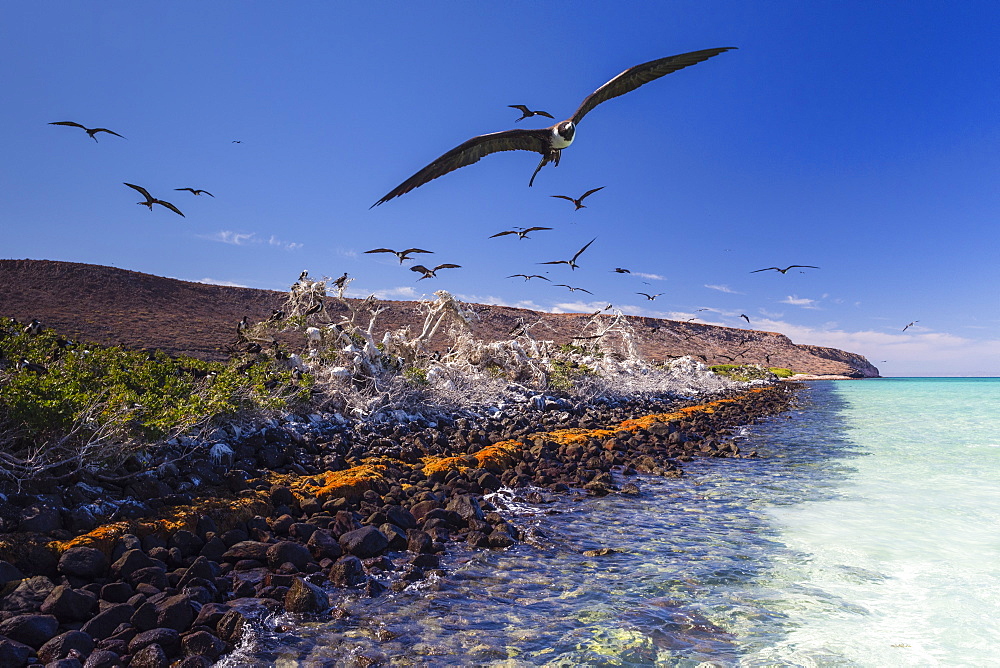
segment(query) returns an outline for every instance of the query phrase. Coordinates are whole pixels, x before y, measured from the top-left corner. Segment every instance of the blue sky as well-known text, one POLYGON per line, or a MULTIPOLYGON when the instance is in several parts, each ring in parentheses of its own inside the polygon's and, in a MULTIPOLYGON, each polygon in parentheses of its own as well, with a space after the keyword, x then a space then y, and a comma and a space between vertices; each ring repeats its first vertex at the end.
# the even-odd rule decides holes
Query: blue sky
POLYGON ((623 312, 733 326, 780 331, 797 343, 834 346, 866 355, 886 375, 1000 375, 1000 231, 1000 56, 996 46, 1000 2, 704 2, 328 3, 324 2, 4 3, 0 9, 0 70, 4 82, 0 206, 5 234, 1 256, 103 264, 189 280, 285 290, 300 274, 355 277, 351 295, 411 300, 444 288, 467 300, 555 311, 589 311, 612 303, 623 312), (580 124, 574 144, 526 188, 539 156, 522 151, 492 155, 371 210, 370 205, 435 157, 475 135, 523 126, 544 127, 537 117, 515 124, 517 103, 567 118, 590 92, 627 67, 665 56, 722 45, 739 47, 596 107, 580 124), (421 282, 392 256, 362 253, 375 247, 432 249, 417 262, 462 264, 421 282), (123 182, 139 184, 183 210, 185 219, 158 206, 151 214, 123 182), (80 129, 47 124, 67 120, 114 130, 127 139, 101 134, 96 144, 80 129), (568 258, 594 236, 577 270, 535 263, 568 258), (504 229, 550 226, 527 239, 487 237, 504 229), (577 195, 603 185, 580 212, 554 194, 577 195), (816 264, 818 270, 750 273, 757 268, 816 264), (547 272, 551 284, 504 277, 547 272), (173 190, 202 187, 216 198, 173 190), (595 293, 571 292, 552 283, 566 283, 595 293), (653 303, 636 292, 664 293, 653 303))

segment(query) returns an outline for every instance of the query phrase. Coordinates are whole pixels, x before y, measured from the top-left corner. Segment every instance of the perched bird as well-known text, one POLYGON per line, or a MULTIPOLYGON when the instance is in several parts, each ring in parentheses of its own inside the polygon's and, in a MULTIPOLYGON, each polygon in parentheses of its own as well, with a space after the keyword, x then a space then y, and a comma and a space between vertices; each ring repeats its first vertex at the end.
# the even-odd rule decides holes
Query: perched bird
POLYGON ((741 314, 740 317, 746 320, 747 323, 750 324, 750 320, 748 316, 744 314, 741 314))
POLYGON ((519 277, 523 277, 526 282, 533 278, 539 278, 550 282, 550 279, 544 276, 538 275, 514 274, 516 275, 512 275, 505 277, 508 278, 519 277))
POLYGON ((632 272, 629 270, 624 268, 616 267, 614 270, 615 273, 625 274, 629 274, 632 272))
POLYGON ((43 327, 41 323, 38 319, 33 319, 25 326, 23 331, 27 334, 31 336, 37 336, 43 331, 43 327))
POLYGON ((302 314, 306 316, 311 315, 317 313, 323 309, 324 305, 322 301, 319 301, 311 306, 302 314))
POLYGON ((658 293, 654 295, 652 295, 642 292, 637 292, 636 294, 642 295, 646 297, 647 299, 651 301, 655 300, 656 297, 660 296, 665 293, 658 293))
POLYGON ((593 293, 588 290, 581 288, 577 287, 573 287, 565 284, 553 284, 557 287, 564 287, 568 288, 571 292, 580 291, 587 293, 592 295, 593 293))
POLYGON ((76 127, 83 129, 96 143, 98 141, 95 135, 100 132, 104 132, 123 138, 123 136, 115 132, 105 128, 88 128, 78 123, 70 121, 63 121, 61 122, 52 122, 48 124, 76 127))
POLYGON ((259 343, 255 342, 249 342, 245 349, 248 353, 257 354, 262 352, 262 347, 259 343))
POLYGON ((22 358, 18 365, 21 369, 40 375, 47 373, 47 368, 40 364, 31 362, 25 358, 22 358))
POLYGON ((596 236, 576 253, 571 260, 552 261, 539 263, 540 264, 568 264, 573 271, 579 266, 576 263, 577 258, 596 240, 596 236))
POLYGON ((523 239, 528 238, 527 234, 533 231, 549 230, 554 229, 549 227, 534 226, 529 228, 522 228, 518 227, 513 230, 504 231, 490 236, 489 238, 493 238, 513 234, 518 235, 519 239, 523 239))
POLYGON ((285 318, 286 315, 284 311, 279 309, 272 309, 272 313, 269 317, 265 322, 270 323, 279 321, 285 318))
POLYGON ((300 282, 306 280, 308 276, 308 270, 303 270, 297 280, 297 282, 300 282))
POLYGON ((342 276, 335 280, 333 284, 339 289, 343 288, 347 282, 348 274, 346 271, 342 276))
POLYGON ((425 274, 417 281, 436 276, 436 271, 445 268, 460 268, 460 265, 452 264, 441 264, 430 270, 422 265, 415 265, 409 269, 412 271, 425 274))
POLYGON ((413 258, 407 257, 411 254, 416 253, 433 253, 432 251, 428 251, 416 248, 412 248, 400 251, 396 251, 388 248, 379 248, 370 250, 364 252, 365 254, 380 253, 391 253, 396 255, 399 260, 399 263, 402 264, 404 260, 408 260, 413 258))
MULTIPOLYGON (((732 46, 702 50, 663 58, 635 66, 619 74, 585 98, 572 117, 547 128, 535 129, 516 129, 476 136, 452 149, 417 172, 376 202, 373 207, 384 203, 459 168, 473 164, 485 156, 499 151, 522 150, 540 153, 542 158, 529 181, 529 188, 542 167, 551 162, 558 167, 562 150, 571 145, 575 136, 576 127, 585 116, 599 104, 634 90, 644 84, 668 74, 698 63, 731 49, 732 46)), ((624 142, 639 141, 626 133, 624 142)))
POLYGON ((146 201, 136 203, 138 204, 147 206, 151 212, 152 210, 153 204, 159 204, 184 217, 184 214, 171 203, 161 200, 152 197, 146 189, 140 186, 128 183, 123 184, 137 191, 145 197, 146 201))
POLYGON ((243 316, 243 318, 238 322, 237 327, 237 333, 238 339, 242 340, 245 336, 244 332, 249 328, 249 322, 247 316, 243 316))
POLYGON ((913 321, 908 324, 904 327, 902 331, 905 331, 910 327, 920 321, 918 319, 917 321, 913 321))
POLYGON ((604 188, 604 186, 596 188, 592 189, 586 192, 578 198, 562 195, 552 195, 549 197, 564 199, 573 202, 575 205, 575 210, 578 210, 582 208, 586 208, 582 201, 590 195, 604 188))
POLYGON ((533 116, 543 116, 554 120, 554 116, 553 116, 547 112, 539 110, 535 111, 530 110, 526 105, 508 105, 508 107, 516 109, 522 112, 523 115, 514 122, 520 122, 520 121, 533 116))
POLYGON ((783 269, 778 267, 772 267, 755 270, 749 273, 756 273, 770 270, 774 270, 784 274, 792 268, 800 267, 801 268, 819 268, 819 267, 808 265, 791 265, 783 269))
POLYGON ((180 191, 189 191, 195 195, 199 196, 202 194, 206 194, 214 198, 214 195, 206 190, 200 189, 196 189, 188 187, 183 188, 175 188, 175 190, 180 191))

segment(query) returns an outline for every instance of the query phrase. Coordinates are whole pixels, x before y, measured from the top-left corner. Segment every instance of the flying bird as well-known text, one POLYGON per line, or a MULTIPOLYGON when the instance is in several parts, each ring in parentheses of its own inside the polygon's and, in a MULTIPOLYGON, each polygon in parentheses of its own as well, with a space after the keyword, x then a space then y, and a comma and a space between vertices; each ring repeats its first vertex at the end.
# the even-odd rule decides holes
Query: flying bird
POLYGON ((615 273, 626 274, 630 274, 631 272, 630 270, 623 268, 618 267, 618 268, 613 269, 615 273))
POLYGON ((430 270, 422 265, 416 265, 410 268, 409 270, 425 274, 417 281, 436 276, 436 271, 445 268, 460 268, 460 265, 452 264, 441 264, 430 270))
POLYGON ((490 236, 489 238, 493 238, 512 234, 516 234, 521 239, 529 238, 527 234, 533 231, 550 230, 554 229, 549 227, 534 226, 529 228, 522 228, 518 227, 513 230, 504 231, 490 236))
POLYGON ((586 208, 582 201, 590 195, 604 188, 606 186, 602 186, 590 190, 586 192, 578 198, 574 198, 570 196, 560 195, 552 195, 549 197, 564 199, 573 202, 575 205, 575 210, 578 210, 582 208, 586 208))
POLYGON ((533 278, 539 278, 550 282, 550 279, 544 276, 538 275, 514 274, 516 275, 512 275, 505 277, 508 278, 519 277, 523 277, 526 282, 533 278))
MULTIPOLYGON (((474 137, 447 152, 417 172, 372 205, 377 206, 457 169, 473 164, 485 156, 499 151, 524 150, 539 153, 542 157, 529 182, 529 188, 542 167, 550 163, 558 166, 562 150, 570 146, 574 140, 576 127, 589 112, 601 103, 634 90, 644 84, 681 69, 701 62, 733 48, 724 47, 703 50, 662 58, 632 67, 616 76, 585 98, 571 117, 547 128, 535 129, 513 129, 474 137)), ((633 137, 626 137, 626 141, 639 141, 633 137)))
POLYGON ((750 324, 750 320, 748 316, 744 314, 741 314, 740 317, 746 320, 747 323, 750 324))
POLYGON ((596 236, 576 253, 571 260, 552 261, 539 263, 540 264, 568 264, 573 271, 579 266, 576 263, 577 258, 596 240, 596 236))
POLYGON ((564 287, 568 288, 571 292, 580 291, 593 295, 593 293, 588 290, 581 288, 577 287, 573 287, 565 284, 553 284, 557 287, 564 287))
POLYGON ((88 128, 78 123, 70 121, 62 121, 60 122, 52 122, 48 124, 76 127, 83 129, 96 143, 98 141, 95 135, 100 132, 104 132, 123 138, 123 136, 115 132, 105 128, 88 128))
POLYGON ((783 269, 778 267, 772 267, 755 270, 749 273, 756 273, 770 270, 774 270, 784 274, 792 268, 800 267, 801 268, 819 268, 819 267, 808 265, 791 265, 783 269))
POLYGON ((206 190, 200 189, 196 189, 188 187, 183 188, 175 188, 175 190, 180 191, 189 191, 195 195, 206 194, 214 198, 214 195, 206 190))
POLYGON ((520 121, 533 116, 543 116, 554 120, 554 116, 547 112, 539 110, 533 111, 524 105, 508 105, 508 107, 516 109, 522 112, 523 115, 514 122, 520 122, 520 121))
POLYGON ((646 297, 647 299, 651 301, 655 300, 656 297, 660 296, 665 293, 658 293, 654 295, 652 295, 642 292, 637 292, 636 294, 642 295, 646 297))
POLYGON ((137 191, 146 198, 146 201, 136 203, 148 207, 151 212, 152 210, 153 204, 158 204, 167 208, 181 216, 184 217, 184 214, 175 206, 169 202, 153 198, 147 190, 140 186, 128 183, 123 184, 137 191))
POLYGON ((391 253, 397 256, 401 265, 405 260, 413 259, 408 256, 414 253, 433 253, 432 251, 428 251, 417 248, 412 248, 400 251, 398 251, 386 248, 380 248, 369 250, 364 252, 365 254, 380 253, 391 253))
POLYGON ((917 321, 913 321, 908 324, 904 327, 902 331, 905 331, 910 327, 920 321, 918 319, 917 321))

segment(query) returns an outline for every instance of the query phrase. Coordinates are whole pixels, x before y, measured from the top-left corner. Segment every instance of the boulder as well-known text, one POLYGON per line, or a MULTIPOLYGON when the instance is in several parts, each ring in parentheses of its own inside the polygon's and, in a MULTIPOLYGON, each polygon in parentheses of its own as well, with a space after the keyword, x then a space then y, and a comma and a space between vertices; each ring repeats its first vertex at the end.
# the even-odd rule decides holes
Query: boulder
POLYGON ((132 656, 129 666, 132 668, 168 668, 169 664, 169 659, 161 646, 155 643, 147 646, 132 656))
POLYGON ((338 540, 333 535, 329 530, 317 529, 310 537, 306 545, 315 559, 320 560, 325 558, 336 559, 342 555, 343 551, 338 540))
POLYGON ((0 602, 0 610, 16 613, 32 613, 38 610, 40 606, 56 586, 45 576, 36 576, 22 580, 19 585, 0 602))
POLYGON ((39 658, 47 664, 67 657, 73 649, 85 656, 89 655, 94 649, 93 639, 87 633, 80 631, 69 631, 49 640, 37 652, 39 658))
POLYGON ((388 538, 373 526, 367 526, 345 533, 339 539, 340 545, 344 552, 355 556, 361 559, 372 557, 382 553, 387 549, 389 543, 388 538))
POLYGON ((329 609, 329 598, 323 589, 299 577, 295 577, 290 587, 284 598, 284 604, 286 611, 293 613, 322 613, 329 609))
POLYGON ((41 612, 46 615, 53 615, 58 618, 60 622, 81 621, 89 619, 92 612, 97 606, 96 596, 82 590, 75 590, 67 585, 60 585, 51 592, 41 606, 41 612))
POLYGON ((130 549, 124 553, 121 557, 112 564, 111 569, 111 573, 114 580, 126 580, 136 571, 141 569, 160 565, 140 549, 130 549))
POLYGON ((281 541, 270 546, 267 552, 267 562, 270 567, 274 569, 287 562, 292 564, 300 571, 304 570, 307 564, 313 559, 309 549, 304 545, 290 541, 281 541))
POLYGON ((330 568, 328 575, 330 582, 336 586, 341 587, 352 587, 364 583, 367 577, 360 559, 356 556, 350 555, 346 555, 337 560, 330 568))
POLYGON ((159 645, 167 656, 175 656, 181 651, 181 636, 176 630, 167 628, 156 628, 137 634, 129 643, 128 649, 130 654, 135 654, 146 647, 155 643, 159 645))
POLYGON ((90 654, 82 668, 114 668, 121 665, 120 655, 112 651, 104 649, 98 649, 90 654))
POLYGON ((98 640, 110 637, 115 631, 119 625, 128 622, 135 612, 135 608, 129 603, 118 603, 107 607, 84 624, 81 630, 90 636, 98 640))
POLYGON ((19 668, 27 664, 28 659, 35 654, 34 649, 27 645, 5 637, 0 637, 0 666, 9 666, 13 668, 19 668))
POLYGON ((0 634, 10 639, 37 649, 56 635, 59 625, 59 621, 55 616, 47 614, 26 614, 16 616, 0 622, 0 634))
POLYGON ((182 652, 185 657, 199 656, 204 657, 212 661, 218 659, 227 649, 225 642, 210 633, 203 631, 197 631, 185 635, 182 639, 182 652))
POLYGON ((251 540, 245 540, 232 545, 222 556, 222 560, 233 563, 244 560, 254 560, 263 563, 267 563, 267 551, 271 546, 270 544, 251 540))
POLYGON ((473 519, 483 521, 485 516, 476 497, 466 494, 460 494, 452 497, 447 506, 447 510, 457 513, 461 518, 467 522, 473 519))
POLYGON ((88 547, 74 547, 65 551, 58 560, 58 571, 62 574, 90 581, 102 577, 107 573, 109 564, 107 559, 103 553, 96 549, 88 547))

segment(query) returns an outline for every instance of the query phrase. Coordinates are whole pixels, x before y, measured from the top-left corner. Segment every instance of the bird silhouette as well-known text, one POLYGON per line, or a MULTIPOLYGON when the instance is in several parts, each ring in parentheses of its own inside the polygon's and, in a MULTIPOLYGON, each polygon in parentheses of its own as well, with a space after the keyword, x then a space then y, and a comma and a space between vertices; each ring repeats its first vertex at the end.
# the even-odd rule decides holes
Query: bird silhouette
POLYGON ((658 293, 654 295, 652 295, 642 292, 637 292, 636 294, 642 295, 646 297, 647 299, 651 301, 655 300, 656 297, 660 296, 665 293, 658 293))
POLYGON ((136 203, 148 207, 151 212, 152 210, 153 204, 159 204, 183 217, 185 216, 178 208, 169 202, 153 198, 147 190, 140 186, 128 183, 123 184, 137 191, 146 198, 146 201, 136 203))
POLYGON ((103 132, 123 138, 123 136, 115 132, 105 128, 88 128, 78 123, 70 121, 63 121, 59 122, 52 122, 48 124, 76 127, 83 129, 96 143, 98 141, 95 135, 100 132, 103 132))
POLYGON ((631 274, 631 271, 627 269, 618 267, 613 270, 615 273, 626 274, 631 274))
POLYGON ((514 230, 503 231, 499 233, 490 236, 489 238, 493 238, 513 234, 517 234, 519 239, 529 238, 527 234, 533 231, 550 230, 554 229, 549 227, 534 226, 529 228, 521 228, 519 227, 514 230))
POLYGON ((214 198, 215 196, 211 193, 206 190, 200 189, 196 189, 188 187, 183 188, 175 188, 175 190, 180 191, 189 191, 195 195, 206 194, 214 198))
POLYGON ((334 281, 334 285, 339 289, 344 287, 347 281, 348 273, 344 271, 344 274, 340 277, 334 281))
POLYGON ((436 271, 445 268, 460 268, 460 265, 452 264, 441 264, 430 270, 422 265, 416 265, 410 268, 411 271, 422 273, 425 274, 417 281, 436 276, 436 271))
POLYGON ((574 198, 570 196, 560 195, 552 195, 549 197, 563 199, 575 203, 575 210, 586 208, 582 201, 590 195, 604 188, 606 186, 602 186, 590 190, 586 192, 578 198, 574 198))
POLYGON ((540 153, 542 157, 529 182, 529 188, 542 167, 550 163, 558 166, 562 150, 570 146, 574 140, 576 127, 589 112, 601 103, 624 94, 665 75, 698 63, 731 49, 732 46, 702 50, 658 59, 629 68, 616 76, 585 98, 572 117, 547 128, 535 129, 513 129, 474 137, 447 152, 414 174, 371 206, 377 206, 457 169, 473 164, 485 156, 499 151, 522 150, 540 153))
POLYGON ((740 317, 746 320, 747 323, 750 324, 750 320, 748 316, 744 314, 741 314, 740 317))
POLYGON ((783 269, 778 267, 772 267, 755 270, 749 273, 756 273, 770 270, 774 270, 784 274, 792 268, 800 267, 801 268, 819 268, 819 267, 808 265, 791 265, 783 269))
POLYGON ((516 109, 522 112, 522 116, 514 121, 519 123, 520 121, 533 116, 543 116, 554 120, 554 116, 547 112, 539 110, 533 111, 524 105, 508 105, 508 107, 516 109))
POLYGON ((566 284, 553 284, 557 287, 564 287, 568 288, 571 292, 580 291, 593 295, 594 294, 590 291, 582 288, 570 286, 566 284))
POLYGON ((544 276, 538 275, 514 274, 506 277, 507 278, 519 277, 523 277, 526 282, 533 278, 539 278, 550 282, 550 279, 544 276))
POLYGON ((391 253, 396 255, 399 260, 399 263, 402 264, 404 260, 408 260, 413 258, 407 257, 411 254, 416 253, 426 253, 431 254, 434 252, 416 248, 412 248, 400 251, 398 251, 386 248, 379 248, 370 250, 364 252, 365 254, 380 253, 391 253))
POLYGON ((918 322, 920 321, 918 320, 911 322, 904 327, 902 331, 905 331, 912 326, 918 322))
POLYGON ((572 258, 571 260, 566 260, 543 262, 538 264, 568 264, 573 271, 579 266, 576 263, 577 258, 597 239, 595 237, 578 251, 572 258))

